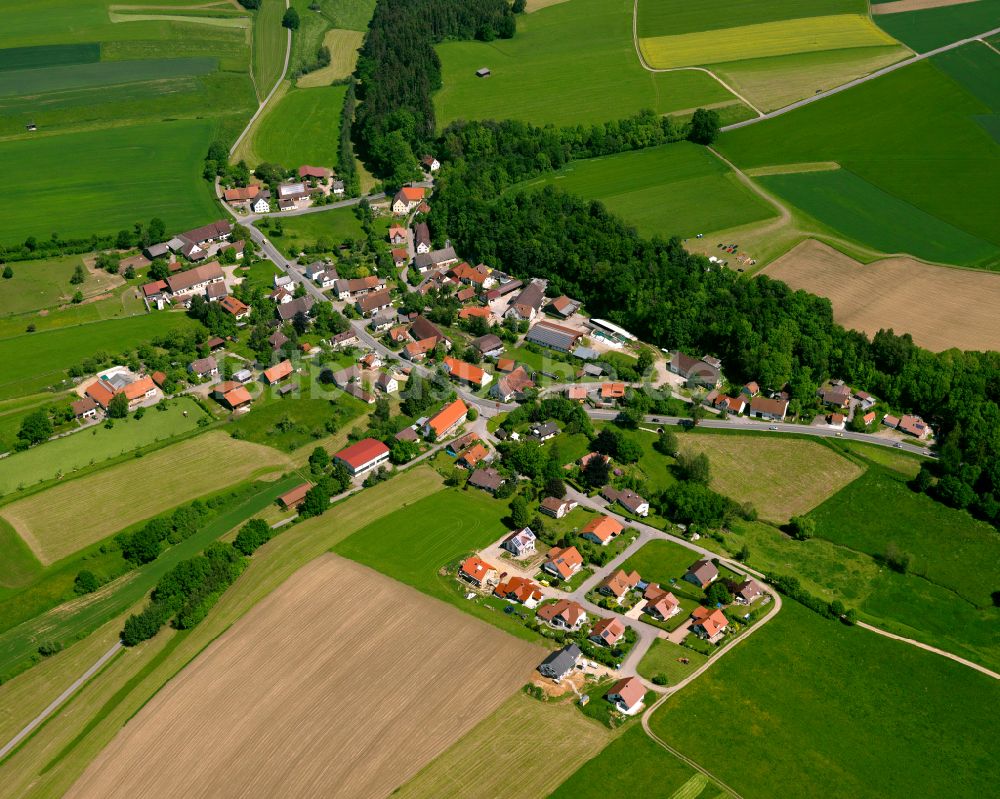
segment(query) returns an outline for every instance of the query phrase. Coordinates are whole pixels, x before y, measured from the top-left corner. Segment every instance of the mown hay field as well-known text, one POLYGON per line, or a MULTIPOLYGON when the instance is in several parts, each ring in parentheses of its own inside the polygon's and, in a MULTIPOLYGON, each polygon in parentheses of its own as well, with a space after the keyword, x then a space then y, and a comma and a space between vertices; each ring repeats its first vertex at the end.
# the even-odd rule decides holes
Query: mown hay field
POLYGON ((545 650, 514 639, 373 571, 328 554, 302 569, 209 647, 140 711, 67 793, 69 797, 163 796, 212 797, 223 795, 385 797, 487 716, 524 682, 545 650))
POLYGON ((690 112, 699 107, 721 104, 719 111, 726 122, 749 118, 753 113, 709 75, 699 72, 647 73, 638 62, 632 40, 632 0, 570 0, 518 18, 518 29, 514 39, 489 42, 446 42, 437 47, 442 64, 443 87, 434 97, 438 126, 442 128, 455 119, 518 119, 535 124, 553 123, 559 127, 616 120, 648 108, 662 114, 690 112), (492 70, 491 78, 476 78, 475 71, 484 66, 492 70))
POLYGON ((1000 306, 1000 275, 990 272, 942 268, 905 258, 890 258, 865 265, 819 242, 808 240, 767 267, 764 273, 789 285, 830 299, 836 321, 843 326, 873 335, 880 329, 891 328, 898 334, 910 333, 917 344, 936 352, 955 347, 965 350, 1000 350, 1000 325, 997 320, 997 310, 1000 306))
POLYGON ((86 299, 122 285, 122 278, 99 270, 85 269, 85 281, 80 285, 70 283, 78 266, 84 267, 83 258, 77 254, 40 261, 25 261, 12 266, 13 276, 4 280, 0 294, 0 316, 8 314, 21 314, 70 302, 73 294, 79 289, 86 299))
POLYGON ((802 514, 815 507, 862 474, 862 468, 817 442, 755 434, 751 435, 685 435, 681 439, 681 451, 706 453, 711 463, 711 487, 738 502, 751 502, 762 518, 774 522, 785 522, 792 516, 802 514))
POLYGON ((364 36, 364 32, 341 29, 330 29, 324 35, 322 44, 327 47, 331 54, 331 63, 327 66, 306 74, 297 79, 297 87, 306 88, 329 86, 332 81, 347 78, 354 70, 358 56, 358 50, 361 46, 364 36))
POLYGON ((602 750, 612 737, 609 729, 585 717, 571 702, 543 703, 519 692, 509 699, 450 748, 429 764, 395 794, 396 799, 436 799, 446 796, 456 799, 475 799, 485 796, 501 796, 507 799, 536 799, 550 794, 579 767, 602 750), (545 758, 537 757, 538 741, 545 741, 545 758))
POLYGON ((649 720, 653 732, 687 756, 704 763, 705 743, 702 732, 722 708, 731 708, 745 722, 746 732, 729 740, 725 756, 713 759, 710 771, 747 799, 768 799, 783 795, 821 796, 833 799, 866 796, 901 799, 917 796, 977 797, 992 794, 995 775, 995 738, 1000 731, 994 710, 1000 698, 999 682, 942 657, 861 629, 829 621, 788 599, 776 618, 658 709, 649 720))
POLYGON ((586 198, 601 200, 609 210, 635 226, 642 235, 651 235, 692 237, 701 232, 731 227, 776 217, 775 209, 736 179, 729 167, 705 148, 686 143, 676 143, 669 145, 594 159, 575 161, 563 168, 540 179, 521 184, 518 188, 533 188, 549 185, 586 198))
POLYGON ((655 68, 671 68, 710 63, 718 63, 806 52, 873 46, 895 45, 895 40, 877 27, 866 17, 854 14, 839 14, 742 25, 742 26, 681 34, 640 38, 640 47, 647 62, 655 68))
POLYGON ((213 431, 159 450, 151 454, 57 486, 3 507, 0 513, 26 541, 43 564, 49 564, 130 525, 200 496, 219 490, 252 476, 281 471, 289 463, 287 457, 268 447, 234 439, 220 431, 213 431))

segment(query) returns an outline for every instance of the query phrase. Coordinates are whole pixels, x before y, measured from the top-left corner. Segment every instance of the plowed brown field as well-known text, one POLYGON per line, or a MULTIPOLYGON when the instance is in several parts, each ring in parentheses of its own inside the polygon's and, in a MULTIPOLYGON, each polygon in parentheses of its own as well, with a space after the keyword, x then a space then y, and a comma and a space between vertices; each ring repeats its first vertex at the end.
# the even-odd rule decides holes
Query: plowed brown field
POLYGON ((328 554, 307 565, 220 637, 145 706, 88 768, 66 797, 352 797, 383 797, 391 793, 493 711, 527 679, 545 651, 353 562, 328 554))
POLYGON ((873 334, 881 328, 892 328, 896 334, 910 333, 917 344, 936 352, 955 347, 966 350, 1000 350, 1000 274, 933 266, 908 258, 890 258, 864 265, 818 241, 807 240, 763 270, 766 275, 831 300, 836 321, 844 326, 873 334))

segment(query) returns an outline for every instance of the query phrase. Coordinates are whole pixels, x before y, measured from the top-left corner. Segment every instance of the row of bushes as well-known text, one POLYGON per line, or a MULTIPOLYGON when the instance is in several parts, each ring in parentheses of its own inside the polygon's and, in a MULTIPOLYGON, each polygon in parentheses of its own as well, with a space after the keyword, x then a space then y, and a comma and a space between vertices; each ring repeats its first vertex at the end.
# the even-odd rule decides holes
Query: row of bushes
POLYGON ((782 594, 796 601, 825 618, 832 619, 838 619, 848 624, 854 624, 856 620, 856 611, 851 608, 846 608, 840 600, 835 600, 827 602, 813 595, 801 587, 799 580, 793 576, 769 575, 766 580, 782 594))

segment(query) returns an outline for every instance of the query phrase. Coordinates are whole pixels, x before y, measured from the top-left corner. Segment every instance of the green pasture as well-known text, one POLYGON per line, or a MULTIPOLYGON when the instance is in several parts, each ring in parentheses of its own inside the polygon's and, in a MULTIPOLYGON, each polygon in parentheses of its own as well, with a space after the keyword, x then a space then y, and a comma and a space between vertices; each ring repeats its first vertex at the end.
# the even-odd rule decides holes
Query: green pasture
POLYGON ((918 52, 925 52, 950 43, 977 35, 1000 26, 1000 0, 976 0, 971 2, 900 13, 875 15, 871 18, 883 29, 918 52))
POLYGON ((819 537, 803 542, 793 540, 772 525, 739 521, 733 524, 726 539, 726 549, 732 553, 744 545, 750 550, 748 565, 765 573, 796 576, 807 591, 827 601, 838 599, 858 612, 861 618, 883 629, 933 645, 996 669, 1000 667, 1000 614, 993 608, 980 609, 950 589, 913 574, 899 574, 879 564, 869 555, 819 537))
POLYGON ((303 89, 292 88, 259 120, 251 134, 252 140, 247 146, 256 156, 255 161, 277 163, 291 169, 304 164, 336 168, 338 159, 340 120, 346 88, 341 85, 303 89))
POLYGON ((723 111, 728 121, 747 118, 753 114, 710 76, 701 72, 648 73, 639 64, 631 38, 632 1, 628 0, 571 0, 517 18, 518 31, 513 39, 490 42, 447 42, 437 47, 442 64, 443 87, 434 97, 439 128, 456 119, 519 119, 536 124, 577 125, 619 119, 649 107, 659 113, 681 112, 712 104, 730 105, 723 111), (492 70, 491 78, 476 78, 475 71, 484 66, 492 70))
POLYGON ((701 589, 692 583, 684 582, 682 578, 692 564, 701 558, 699 554, 671 541, 656 539, 646 543, 622 564, 621 568, 627 572, 637 571, 645 582, 658 583, 669 590, 673 590, 672 580, 676 581, 676 590, 698 596, 702 595, 701 589))
POLYGON ((367 409, 366 405, 343 393, 335 400, 295 398, 277 399, 269 402, 255 404, 250 412, 240 417, 232 426, 232 431, 240 438, 290 452, 331 435, 328 424, 340 429, 358 417, 367 409))
MULTIPOLYGON (((39 575, 38 580, 4 601, 2 607, 27 619, 23 622, 0 633, 0 675, 7 677, 28 667, 39 644, 45 641, 58 641, 67 645, 78 640, 141 601, 163 575, 181 561, 192 557, 202 551, 207 545, 272 504, 280 494, 295 486, 302 479, 296 475, 275 482, 255 486, 253 491, 242 491, 192 536, 168 548, 153 562, 135 570, 131 577, 114 582, 112 590, 103 591, 89 602, 80 604, 71 614, 58 606, 44 612, 34 605, 44 600, 50 608, 53 600, 60 601, 56 596, 48 596, 45 592, 61 589, 63 593, 69 591, 77 570, 90 567, 85 560, 73 556, 71 570, 61 568, 62 564, 55 564, 39 575), (25 616, 22 610, 26 607, 35 608, 37 615, 25 616), (60 578, 50 585, 47 579, 50 573, 60 578)), ((112 523, 108 534, 117 532, 112 523)), ((0 542, 6 538, 0 529, 0 542)))
POLYGON ((0 167, 8 178, 8 209, 0 223, 0 242, 20 242, 29 236, 48 237, 54 230, 63 236, 88 236, 94 233, 111 233, 156 215, 164 220, 168 230, 183 230, 219 217, 220 213, 209 184, 200 176, 205 149, 212 136, 212 123, 202 120, 184 120, 43 137, 29 141, 0 142, 0 167), (53 179, 37 180, 40 173, 58 176, 53 179))
POLYGON ((553 185, 570 193, 602 201, 609 210, 631 223, 645 236, 653 235, 690 237, 704 231, 719 230, 766 219, 776 215, 774 209, 740 182, 726 165, 705 148, 685 142, 672 144, 600 158, 572 162, 560 170, 525 184, 520 187, 553 185))
MULTIPOLYGON (((660 797, 664 799, 711 799, 719 794, 719 789, 706 778, 662 748, 636 725, 606 746, 601 752, 582 766, 550 795, 550 799, 605 799, 608 795, 608 764, 615 764, 614 783, 615 793, 622 796, 660 797)), ((602 697, 591 696, 590 703, 607 701, 602 697)))
POLYGON ((911 556, 910 572, 949 589, 980 608, 990 607, 992 593, 1000 587, 1000 538, 990 524, 973 519, 968 513, 950 508, 924 495, 912 492, 898 476, 880 469, 871 469, 811 512, 817 524, 817 534, 838 544, 874 556, 883 555, 891 544, 911 556))
MULTIPOLYGON (((330 22, 330 27, 358 31, 366 31, 375 8, 376 0, 318 0, 319 13, 330 22)), ((295 0, 295 5, 298 6, 300 0, 295 0)))
MULTIPOLYGON (((1000 178, 1000 147, 976 121, 975 116, 990 112, 987 107, 930 64, 918 63, 762 123, 723 134, 717 146, 741 168, 834 160, 860 179, 967 234, 1000 245, 1000 234, 994 210, 995 186, 1000 178)), ((954 253, 953 262, 963 262, 978 254, 974 248, 954 253)), ((867 207, 865 215, 878 209, 867 207)))
MULTIPOLYGON (((143 315, 147 312, 145 306, 132 285, 126 284, 112 291, 110 296, 77 305, 72 304, 48 310, 44 313, 0 317, 0 340, 21 335, 26 332, 29 324, 34 325, 37 332, 138 315, 143 315)), ((22 300, 16 304, 24 304, 22 300)), ((46 293, 50 297, 54 295, 46 293)))
POLYGON ((964 231, 883 190, 846 169, 770 175, 755 178, 766 188, 785 199, 823 224, 864 245, 886 253, 909 253, 928 260, 973 265, 995 258, 1000 252, 997 246, 964 231))
MULTIPOLYGON (((213 57, 219 60, 220 69, 239 72, 249 85, 249 66, 251 61, 252 49, 249 45, 249 31, 237 28, 216 27, 172 21, 158 23, 163 26, 162 38, 152 38, 110 41, 106 40, 101 43, 101 60, 106 61, 133 60, 147 58, 170 58, 213 57)), ((116 27, 130 27, 139 23, 129 22, 116 27)))
MULTIPOLYGON (((0 316, 11 314, 20 314, 69 302, 74 292, 79 289, 86 296, 97 293, 103 285, 111 285, 113 277, 105 275, 95 276, 88 271, 83 284, 71 284, 70 280, 74 275, 76 267, 83 264, 81 256, 72 255, 41 261, 29 261, 16 263, 12 267, 14 275, 0 284, 0 316)), ((25 322, 21 321, 19 332, 23 332, 25 322)))
POLYGON ((1000 53, 983 44, 978 42, 939 54, 932 59, 933 64, 958 83, 967 91, 996 113, 1000 113, 1000 53))
POLYGON ((797 0, 703 0, 693 3, 682 0, 638 0, 637 32, 640 37, 682 34, 799 18, 845 14, 867 14, 866 0, 812 0, 808 4, 797 0))
POLYGON ((994 776, 993 741, 1000 730, 994 711, 1000 692, 997 681, 946 659, 860 629, 824 619, 787 599, 780 614, 653 714, 652 731, 687 756, 705 765, 747 799, 769 799, 789 793, 833 799, 863 796, 908 799, 913 796, 977 797, 991 793, 994 776), (743 725, 742 733, 727 738, 723 755, 706 759, 705 731, 715 725, 723 708, 743 725))
POLYGON ((175 329, 189 327, 196 324, 185 315, 166 312, 155 313, 50 330, 0 339, 0 362, 6 366, 0 381, 0 399, 24 395, 40 391, 63 380, 68 368, 99 352, 119 353, 175 329))
POLYGON ((364 237, 360 222, 355 215, 353 207, 343 207, 312 214, 307 214, 280 219, 283 235, 275 235, 274 228, 261 227, 275 245, 283 250, 314 245, 325 240, 329 242, 331 251, 344 240, 357 240, 364 237))
POLYGON ((30 47, 14 47, 0 50, 0 71, 42 68, 71 64, 88 64, 100 61, 101 52, 100 44, 96 43, 71 44, 30 47))
POLYGON ((27 486, 66 474, 160 441, 194 430, 204 413, 194 401, 185 398, 171 403, 166 411, 148 410, 141 419, 118 420, 113 428, 107 429, 100 425, 34 447, 22 453, 15 453, 0 461, 0 495, 14 493, 20 485, 27 486))

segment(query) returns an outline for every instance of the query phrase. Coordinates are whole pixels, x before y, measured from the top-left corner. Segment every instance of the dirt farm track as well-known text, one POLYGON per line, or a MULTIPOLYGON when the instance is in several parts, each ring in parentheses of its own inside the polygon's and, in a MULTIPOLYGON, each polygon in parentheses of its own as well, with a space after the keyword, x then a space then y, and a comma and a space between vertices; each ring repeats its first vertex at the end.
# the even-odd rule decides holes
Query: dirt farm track
POLYGON ((864 265, 817 241, 807 240, 768 266, 763 273, 784 282, 794 289, 801 289, 831 299, 836 322, 846 327, 874 334, 881 328, 892 328, 898 335, 908 331, 918 345, 934 351, 940 351, 955 347, 965 350, 1000 350, 1000 273, 932 266, 907 258, 889 258, 864 265))
POLYGON ((352 797, 385 797, 474 726, 526 682, 544 651, 351 561, 327 554, 300 570, 223 635, 166 686, 122 730, 67 793, 67 797, 352 797))

